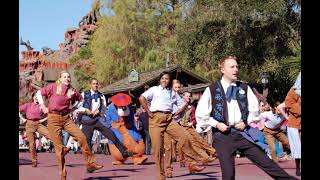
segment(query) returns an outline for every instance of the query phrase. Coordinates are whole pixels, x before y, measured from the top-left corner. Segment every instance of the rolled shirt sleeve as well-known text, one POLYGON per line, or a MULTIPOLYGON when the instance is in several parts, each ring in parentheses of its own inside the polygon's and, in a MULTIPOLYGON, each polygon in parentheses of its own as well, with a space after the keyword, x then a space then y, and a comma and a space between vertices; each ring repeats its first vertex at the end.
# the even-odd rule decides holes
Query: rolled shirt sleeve
POLYGON ((148 89, 148 90, 141 94, 142 96, 146 98, 147 101, 151 101, 153 97, 154 91, 155 91, 157 87, 155 86, 152 87, 148 89))
POLYGON ((27 112, 28 104, 29 103, 26 103, 24 104, 19 107, 19 111, 21 112, 25 112, 26 113, 27 112))

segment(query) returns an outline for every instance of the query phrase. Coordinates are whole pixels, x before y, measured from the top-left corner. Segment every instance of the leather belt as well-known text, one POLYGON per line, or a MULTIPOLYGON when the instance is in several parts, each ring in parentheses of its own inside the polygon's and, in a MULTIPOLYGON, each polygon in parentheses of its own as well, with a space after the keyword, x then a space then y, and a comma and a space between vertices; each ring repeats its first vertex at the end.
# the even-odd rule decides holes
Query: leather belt
POLYGON ((59 115, 64 116, 70 113, 70 111, 49 111, 49 113, 54 114, 58 114, 59 115))
POLYGON ((35 121, 39 121, 41 119, 28 119, 26 120, 35 121))
POLYGON ((171 114, 171 112, 169 111, 155 111, 151 113, 158 113, 171 114))

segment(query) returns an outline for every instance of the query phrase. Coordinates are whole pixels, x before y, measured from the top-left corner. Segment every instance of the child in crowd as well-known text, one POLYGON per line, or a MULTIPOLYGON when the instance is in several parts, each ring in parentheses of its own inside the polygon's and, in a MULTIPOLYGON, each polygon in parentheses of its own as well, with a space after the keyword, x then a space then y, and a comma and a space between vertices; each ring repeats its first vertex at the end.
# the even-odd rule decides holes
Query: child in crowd
POLYGON ((278 161, 276 157, 276 147, 274 142, 274 138, 275 138, 282 143, 282 145, 288 148, 290 148, 289 143, 287 136, 283 133, 283 130, 281 130, 281 126, 283 122, 285 119, 281 114, 278 108, 277 108, 280 103, 276 102, 273 109, 269 104, 264 105, 264 110, 265 111, 260 114, 259 119, 264 122, 264 129, 263 131, 268 144, 269 144, 271 150, 271 154, 272 160, 276 161, 277 162, 278 161))

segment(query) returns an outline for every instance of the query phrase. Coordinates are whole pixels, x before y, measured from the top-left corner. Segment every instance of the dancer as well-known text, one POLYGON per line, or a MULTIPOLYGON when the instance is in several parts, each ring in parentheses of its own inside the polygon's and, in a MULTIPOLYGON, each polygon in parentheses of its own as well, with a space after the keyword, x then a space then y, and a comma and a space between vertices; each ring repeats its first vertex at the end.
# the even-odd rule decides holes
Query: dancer
POLYGON ((267 103, 264 107, 264 112, 262 112, 259 116, 260 120, 264 122, 264 130, 263 128, 264 135, 269 146, 270 147, 272 160, 276 162, 278 162, 275 143, 273 138, 275 138, 282 143, 282 145, 288 148, 290 148, 289 142, 287 137, 280 128, 281 128, 281 125, 285 119, 284 118, 281 114, 277 106, 281 103, 276 103, 273 108, 268 104, 267 103))
POLYGON ((198 151, 199 156, 200 155, 204 158, 204 162, 205 164, 209 162, 211 162, 216 159, 216 149, 211 146, 201 137, 199 133, 197 133, 194 127, 196 125, 195 112, 195 107, 190 103, 191 101, 191 93, 189 92, 184 92, 183 98, 188 105, 186 110, 183 112, 181 116, 182 116, 180 124, 182 126, 187 130, 189 134, 191 134, 193 139, 195 143, 192 145, 197 146, 199 146, 200 151, 198 151))
POLYGON ((65 155, 63 152, 64 148, 62 142, 62 129, 68 132, 68 133, 79 141, 82 152, 84 158, 87 162, 87 172, 91 173, 96 170, 103 168, 103 166, 96 163, 96 159, 89 146, 86 137, 76 124, 73 121, 70 116, 70 107, 72 102, 79 101, 81 100, 81 96, 79 92, 74 89, 71 85, 71 81, 70 74, 66 71, 62 71, 58 80, 54 83, 52 83, 40 89, 37 93, 37 97, 42 109, 44 113, 48 112, 48 128, 51 139, 55 147, 55 151, 57 159, 59 166, 59 171, 62 180, 66 179, 67 174, 65 162, 65 155), (48 109, 44 104, 42 95, 49 98, 48 109))
MULTIPOLYGON (((34 92, 33 92, 32 97, 33 102, 27 103, 24 104, 19 107, 19 111, 22 112, 26 113, 26 119, 27 117, 26 126, 26 131, 27 139, 29 143, 29 150, 31 154, 32 163, 32 167, 37 167, 38 162, 37 159, 36 145, 35 141, 36 133, 37 131, 39 133, 48 139, 49 137, 50 139, 48 128, 42 124, 41 123, 48 119, 47 118, 47 117, 43 118, 44 114, 41 109, 37 99, 34 92)), ((65 148, 64 147, 65 153, 69 151, 65 148)), ((19 116, 23 119, 25 118, 21 117, 21 113, 19 113, 19 116)))
POLYGON ((289 113, 287 132, 292 156, 295 160, 296 170, 296 175, 299 176, 301 175, 300 163, 301 157, 301 141, 300 137, 301 125, 301 72, 300 72, 296 81, 294 85, 289 91, 285 99, 285 107, 288 109, 289 113))
POLYGON ((257 139, 253 139, 250 135, 260 130, 248 126, 247 122, 254 118, 257 118, 259 108, 257 99, 249 86, 239 81, 237 82, 239 74, 237 58, 233 56, 227 56, 220 60, 219 67, 223 77, 218 81, 206 88, 200 100, 196 110, 197 128, 201 130, 203 129, 207 129, 207 126, 212 126, 214 131, 214 147, 216 148, 221 167, 222 175, 223 180, 235 180, 235 156, 237 149, 241 152, 268 174, 275 179, 293 179, 264 153, 256 144, 254 144, 257 139))
MULTIPOLYGON (((165 173, 163 161, 163 146, 164 132, 168 133, 174 140, 178 141, 178 148, 182 148, 184 154, 189 162, 189 169, 190 173, 198 172, 202 171, 206 167, 201 167, 197 166, 197 160, 194 158, 196 154, 191 147, 191 145, 187 140, 187 134, 185 130, 180 126, 172 121, 172 108, 173 104, 177 104, 177 98, 176 94, 172 91, 171 86, 171 80, 169 72, 164 72, 160 74, 160 86, 154 86, 149 89, 142 94, 139 99, 140 102, 148 113, 149 115, 149 128, 154 154, 156 161, 156 165, 158 173, 158 178, 161 180, 165 179, 165 173), (147 102, 147 101, 150 101, 150 107, 147 102)), ((176 114, 182 113, 179 110, 176 114)))
MULTIPOLYGON (((191 115, 192 109, 190 104, 191 98, 191 94, 187 92, 184 93, 185 95, 182 99, 179 94, 181 86, 180 81, 176 79, 172 81, 172 89, 176 94, 181 104, 185 104, 183 108, 185 110, 180 110, 181 113, 173 117, 173 123, 177 122, 181 126, 185 129, 187 136, 187 141, 192 145, 191 147, 196 153, 196 158, 202 161, 203 165, 207 165, 208 163, 213 162, 216 158, 214 154, 215 150, 206 143, 200 136, 196 131, 192 131, 193 127, 189 127, 189 120, 191 120, 191 115)), ((175 147, 182 147, 183 146, 178 146, 178 142, 172 139, 168 133, 164 133, 164 142, 165 156, 164 160, 166 175, 169 178, 173 177, 173 167, 172 162, 174 162, 175 158, 176 151, 178 151, 179 157, 180 167, 185 167, 185 155, 181 149, 175 147)), ((173 112, 179 111, 178 107, 175 105, 173 105, 173 112)))
POLYGON ((90 147, 94 131, 95 130, 101 132, 103 136, 112 141, 115 145, 120 151, 123 157, 126 158, 133 155, 127 151, 127 149, 119 140, 115 135, 112 130, 104 125, 106 121, 106 100, 104 95, 100 92, 98 90, 99 83, 97 79, 93 78, 90 84, 91 89, 82 93, 81 95, 83 99, 77 106, 80 108, 75 111, 78 113, 78 120, 82 126, 82 131, 85 135, 88 143, 90 147))

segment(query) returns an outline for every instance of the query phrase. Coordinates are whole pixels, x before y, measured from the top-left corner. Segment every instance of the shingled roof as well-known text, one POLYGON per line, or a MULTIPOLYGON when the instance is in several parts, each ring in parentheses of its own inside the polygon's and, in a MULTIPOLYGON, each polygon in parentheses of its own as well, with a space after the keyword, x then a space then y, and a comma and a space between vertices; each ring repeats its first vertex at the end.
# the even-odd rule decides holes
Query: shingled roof
POLYGON ((157 84, 160 77, 159 78, 160 74, 164 71, 167 71, 173 75, 172 78, 177 78, 177 72, 184 75, 184 77, 178 78, 183 84, 188 84, 192 85, 196 88, 197 84, 202 84, 198 87, 203 86, 207 86, 207 85, 210 81, 199 76, 188 70, 184 68, 179 65, 169 67, 160 69, 154 71, 148 72, 139 73, 139 81, 135 82, 129 82, 127 77, 116 82, 112 84, 106 86, 101 89, 101 92, 105 94, 113 94, 117 93, 122 92, 134 91, 138 89, 143 89, 145 85, 153 85, 157 84), (186 78, 191 78, 193 79, 186 82, 186 78), (186 83, 183 82, 184 80, 186 83))

